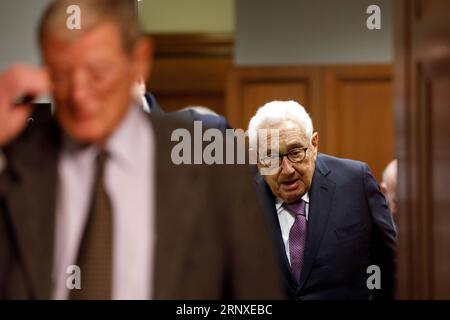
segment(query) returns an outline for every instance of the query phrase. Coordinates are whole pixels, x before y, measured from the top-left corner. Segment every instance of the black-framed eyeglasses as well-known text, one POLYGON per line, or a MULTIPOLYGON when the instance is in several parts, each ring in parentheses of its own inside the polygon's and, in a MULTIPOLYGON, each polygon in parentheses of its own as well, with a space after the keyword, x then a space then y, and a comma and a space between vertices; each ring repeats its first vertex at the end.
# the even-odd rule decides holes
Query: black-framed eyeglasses
POLYGON ((294 148, 285 153, 276 155, 272 155, 260 158, 260 164, 265 167, 272 167, 276 161, 279 161, 277 167, 281 166, 283 159, 285 155, 291 163, 299 163, 303 161, 306 157, 306 152, 308 148, 309 147, 297 147, 299 148, 294 148))

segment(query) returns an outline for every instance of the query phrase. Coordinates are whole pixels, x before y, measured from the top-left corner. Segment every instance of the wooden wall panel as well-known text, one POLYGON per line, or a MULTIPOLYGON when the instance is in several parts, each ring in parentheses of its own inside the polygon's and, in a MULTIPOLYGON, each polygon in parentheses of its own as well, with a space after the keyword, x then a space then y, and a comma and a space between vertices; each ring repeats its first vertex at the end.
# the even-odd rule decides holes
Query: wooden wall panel
POLYGON ((231 71, 229 82, 227 98, 227 116, 231 124, 236 127, 246 128, 249 120, 255 113, 258 107, 269 101, 294 99, 302 104, 312 116, 315 128, 320 137, 319 150, 336 156, 356 159, 368 162, 376 178, 380 180, 382 171, 387 164, 394 156, 394 149, 393 145, 394 137, 392 103, 392 73, 391 66, 385 65, 372 65, 362 66, 346 65, 344 66, 311 66, 238 68, 231 71))
POLYGON ((166 111, 174 111, 190 105, 200 105, 208 107, 220 114, 225 114, 225 92, 227 75, 232 66, 232 61, 230 57, 188 57, 183 58, 161 57, 156 59, 154 64, 153 73, 148 85, 149 90, 154 94, 161 105, 166 111))
POLYGON ((258 107, 263 105, 266 103, 276 99, 283 100, 295 100, 307 106, 310 99, 308 92, 308 83, 305 81, 296 83, 287 81, 287 82, 280 81, 264 82, 253 81, 246 84, 242 89, 242 105, 246 107, 242 111, 241 118, 242 122, 241 123, 243 128, 246 128, 245 124, 247 124, 256 111, 258 107))
POLYGON ((233 39, 228 35, 214 35, 184 34, 167 35, 154 35, 150 37, 155 42, 155 57, 151 76, 147 84, 148 88, 156 97, 161 106, 167 111, 174 111, 188 106, 197 105, 208 107, 220 114, 225 114, 225 96, 227 76, 229 71, 232 67, 233 39))
POLYGON ((433 266, 434 298, 439 299, 450 299, 450 257, 448 244, 450 243, 450 216, 449 212, 450 204, 448 185, 450 181, 450 145, 449 143, 450 131, 449 121, 450 117, 450 59, 447 63, 448 72, 446 76, 441 78, 437 77, 431 81, 429 88, 430 100, 432 108, 431 115, 431 157, 433 164, 430 168, 431 170, 431 189, 430 191, 434 198, 433 209, 435 215, 433 219, 433 237, 432 242, 434 243, 432 257, 433 255, 433 266))
POLYGON ((393 158, 394 151, 393 142, 392 88, 391 67, 384 65, 346 65, 332 66, 328 65, 245 67, 234 67, 232 62, 233 42, 230 36, 208 35, 157 35, 152 37, 155 42, 155 61, 151 78, 147 85, 167 112, 194 105, 206 106, 227 117, 229 122, 233 127, 246 129, 250 119, 261 105, 272 100, 296 100, 304 106, 312 117, 315 127, 320 136, 319 150, 336 156, 357 159, 368 163, 377 179, 381 179, 381 173, 386 164, 393 158))
POLYGON ((341 157, 363 161, 368 163, 375 177, 380 181, 383 169, 394 158, 394 137, 392 103, 393 98, 391 72, 390 66, 344 66, 340 67, 325 67, 325 85, 324 92, 325 99, 322 132, 319 133, 321 137, 321 147, 322 151, 341 157))
POLYGON ((275 100, 295 100, 302 104, 313 117, 318 115, 320 103, 320 72, 318 68, 314 67, 248 67, 244 68, 235 69, 230 73, 227 96, 227 118, 234 127, 246 129, 249 121, 259 107, 268 102, 275 100))

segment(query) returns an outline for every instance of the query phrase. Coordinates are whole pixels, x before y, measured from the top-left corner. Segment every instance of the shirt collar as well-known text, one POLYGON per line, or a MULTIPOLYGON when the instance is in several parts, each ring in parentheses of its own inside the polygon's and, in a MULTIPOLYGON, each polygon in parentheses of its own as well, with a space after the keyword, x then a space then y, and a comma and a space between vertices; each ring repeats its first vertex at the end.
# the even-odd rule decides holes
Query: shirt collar
POLYGON ((141 98, 142 106, 143 110, 148 113, 151 113, 151 109, 149 104, 145 96, 142 96, 141 98))
MULTIPOLYGON (((276 201, 275 206, 278 214, 280 214, 283 208, 284 201, 281 199, 277 197, 276 196, 276 201)), ((309 193, 305 193, 301 198, 303 200, 308 204, 309 204, 309 193)))
MULTIPOLYGON (((125 168, 132 168, 134 163, 135 163, 134 158, 139 152, 135 147, 141 138, 141 133, 142 123, 145 123, 144 113, 139 105, 132 104, 127 112, 125 116, 114 131, 112 135, 108 138, 104 148, 111 156, 111 160, 116 161, 121 166, 125 168)), ((92 155, 97 154, 99 147, 94 145, 82 145, 78 144, 66 134, 64 134, 64 150, 70 154, 85 155, 91 154, 92 155)))
POLYGON ((140 151, 136 149, 136 145, 139 145, 139 141, 141 138, 141 130, 143 121, 145 121, 143 111, 139 105, 131 105, 126 116, 125 117, 107 141, 105 149, 109 152, 113 159, 118 161, 119 165, 123 165, 127 167, 132 167, 135 162, 134 158, 140 151))

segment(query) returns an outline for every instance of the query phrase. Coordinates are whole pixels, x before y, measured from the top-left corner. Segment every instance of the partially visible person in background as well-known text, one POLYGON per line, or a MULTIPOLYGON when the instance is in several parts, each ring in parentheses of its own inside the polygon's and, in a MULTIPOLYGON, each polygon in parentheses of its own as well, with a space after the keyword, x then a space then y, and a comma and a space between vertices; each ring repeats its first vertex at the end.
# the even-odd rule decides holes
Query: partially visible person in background
POLYGON ((202 125, 208 128, 217 128, 223 132, 227 129, 230 129, 231 127, 225 117, 220 115, 211 109, 207 107, 203 106, 189 106, 177 111, 177 112, 183 116, 188 118, 194 121, 202 121, 202 125))
POLYGON ((382 178, 382 182, 380 183, 380 187, 388 202, 389 207, 392 214, 395 219, 397 214, 397 200, 396 196, 397 184, 397 159, 394 159, 387 165, 383 172, 382 178))
POLYGON ((135 102, 141 105, 144 111, 155 114, 173 116, 190 122, 195 121, 202 121, 202 126, 209 128, 216 128, 224 132, 226 129, 231 128, 226 118, 218 114, 209 108, 202 106, 189 106, 179 110, 168 113, 161 107, 152 93, 147 90, 145 82, 142 78, 135 84, 133 96, 134 95, 135 102))
POLYGON ((164 114, 164 111, 158 103, 155 98, 151 93, 147 91, 144 79, 140 79, 135 85, 133 94, 136 103, 140 105, 144 111, 148 113, 159 114, 164 114))
POLYGON ((180 110, 182 111, 185 110, 191 110, 195 111, 199 114, 221 116, 213 110, 207 107, 203 106, 188 106, 180 110))

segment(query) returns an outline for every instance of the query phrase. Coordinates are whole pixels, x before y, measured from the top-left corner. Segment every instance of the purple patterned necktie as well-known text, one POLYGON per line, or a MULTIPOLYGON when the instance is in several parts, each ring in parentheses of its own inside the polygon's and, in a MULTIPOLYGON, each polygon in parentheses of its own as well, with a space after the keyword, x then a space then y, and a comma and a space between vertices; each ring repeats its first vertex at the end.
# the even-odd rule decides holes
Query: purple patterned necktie
POLYGON ((289 235, 289 247, 290 255, 291 269, 298 283, 300 283, 300 278, 303 264, 305 247, 306 240, 307 224, 305 212, 305 201, 301 199, 300 201, 290 204, 284 204, 287 210, 294 215, 295 221, 290 230, 289 235))

